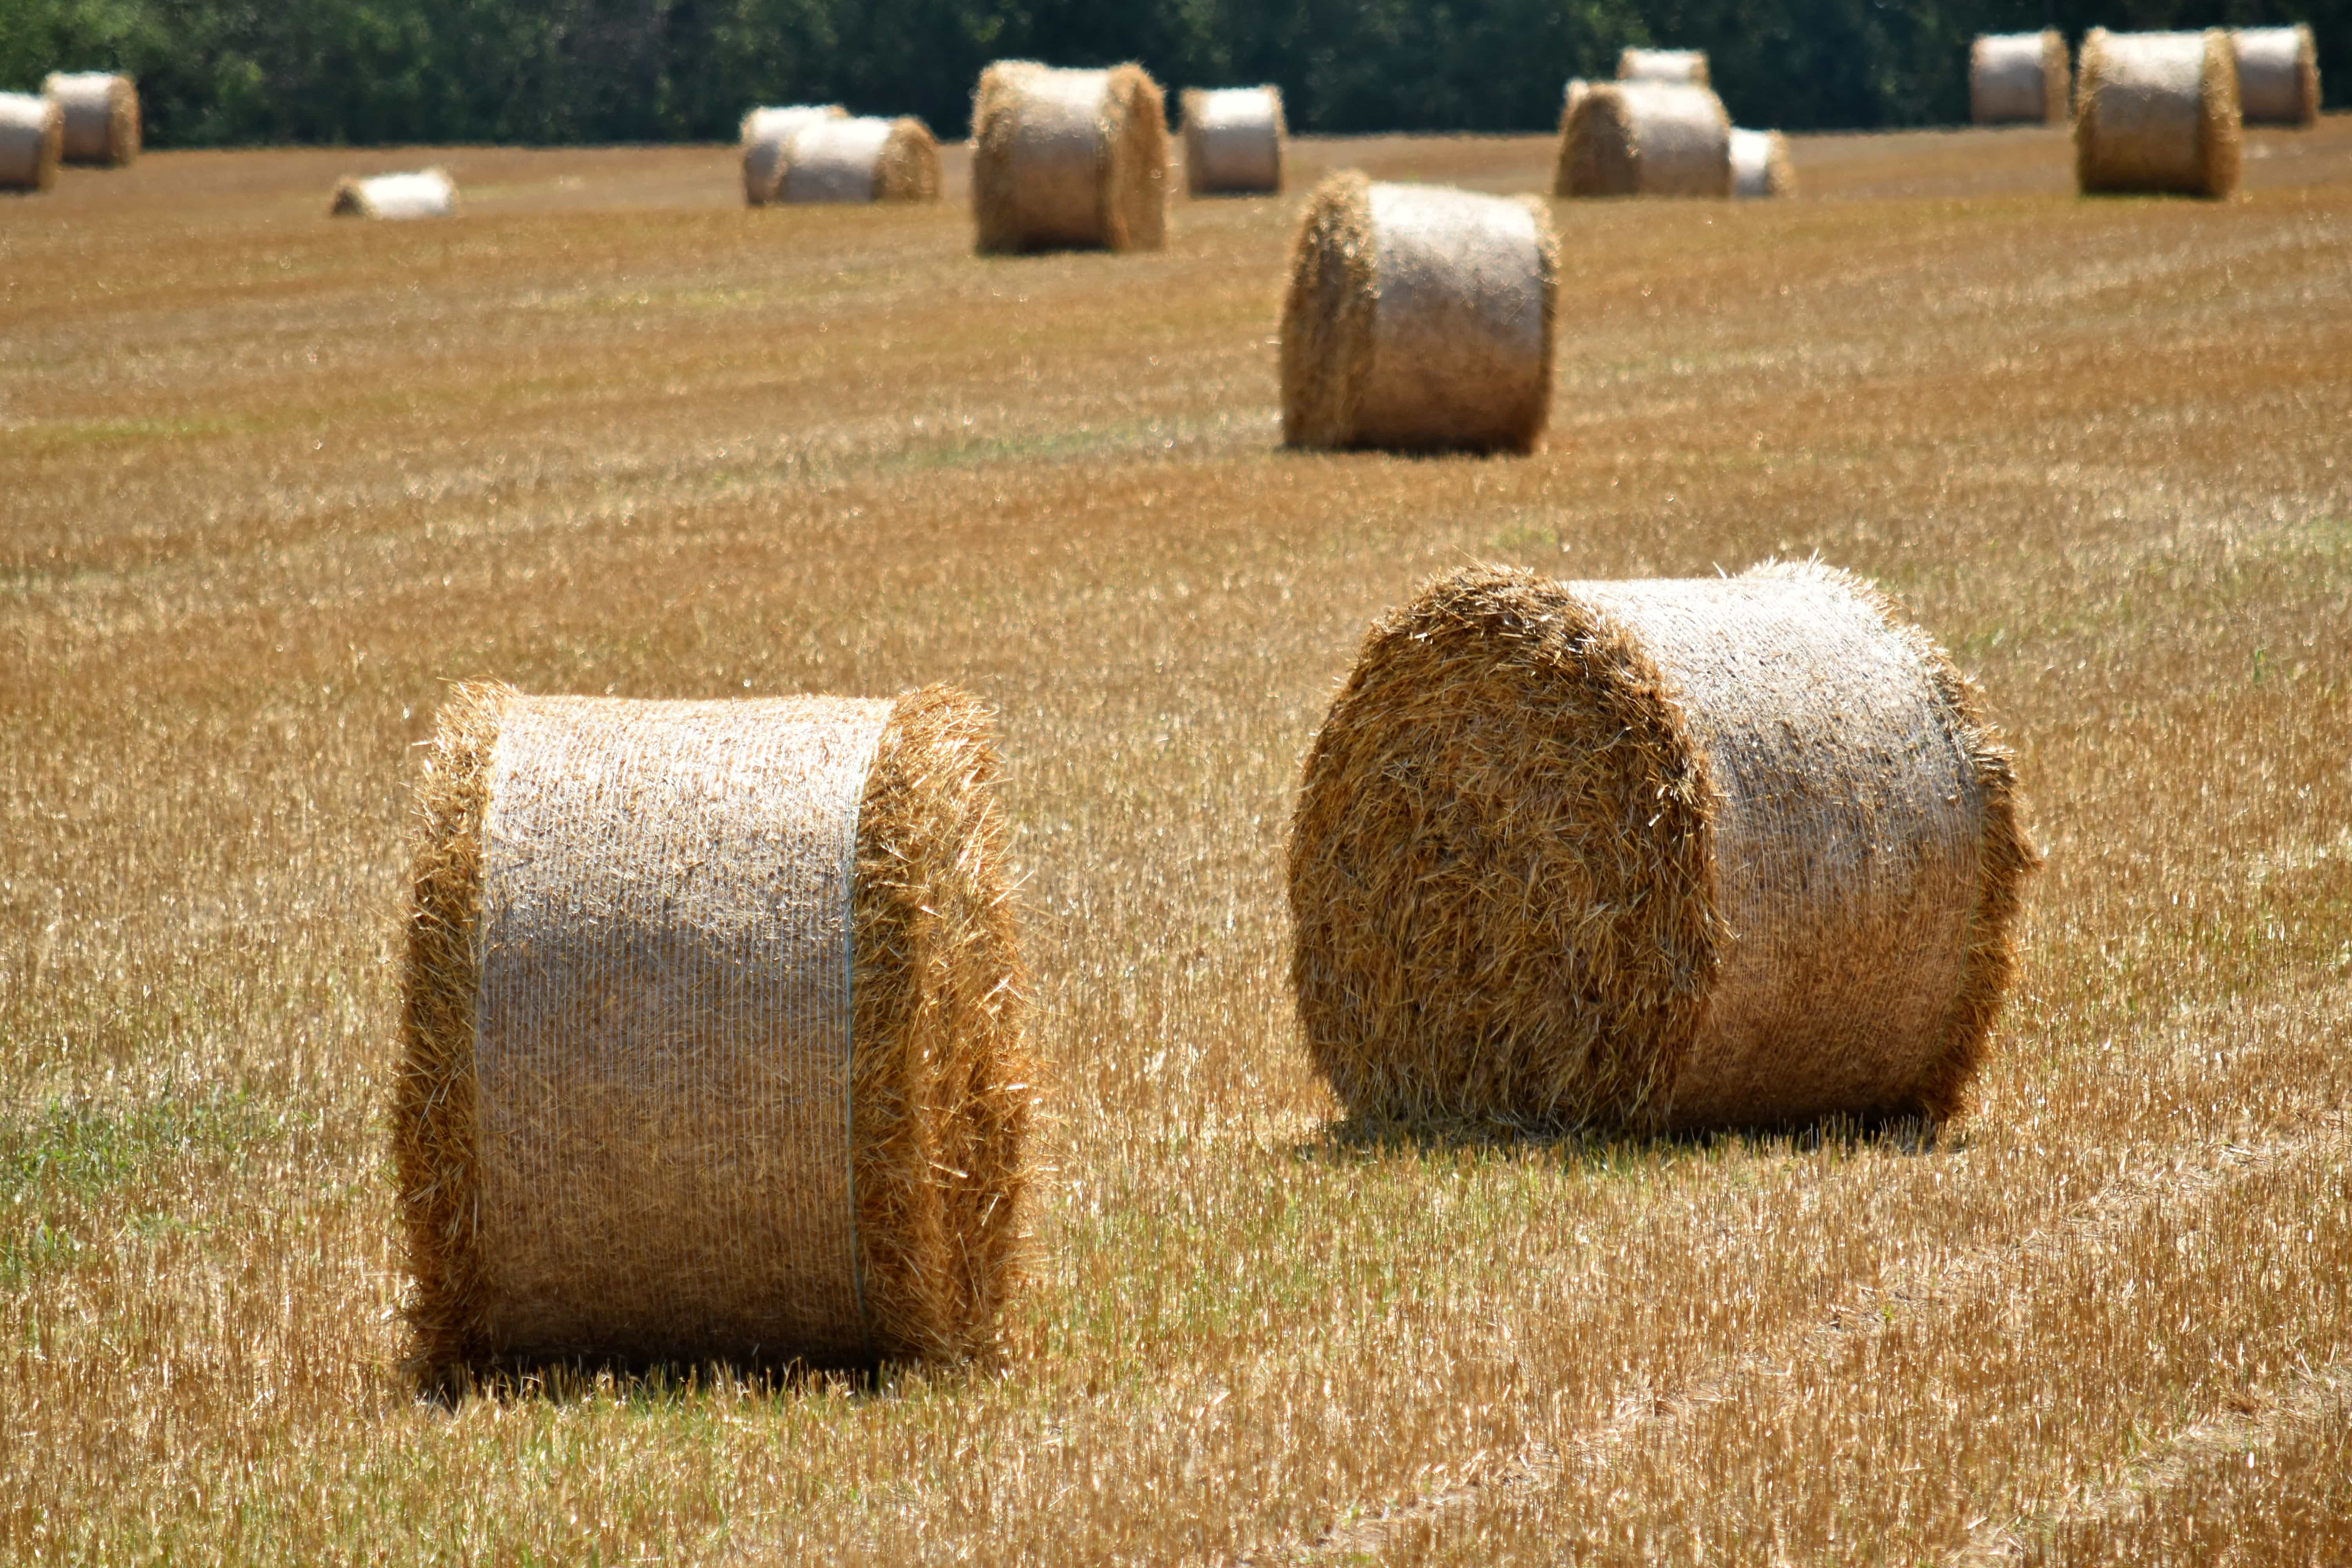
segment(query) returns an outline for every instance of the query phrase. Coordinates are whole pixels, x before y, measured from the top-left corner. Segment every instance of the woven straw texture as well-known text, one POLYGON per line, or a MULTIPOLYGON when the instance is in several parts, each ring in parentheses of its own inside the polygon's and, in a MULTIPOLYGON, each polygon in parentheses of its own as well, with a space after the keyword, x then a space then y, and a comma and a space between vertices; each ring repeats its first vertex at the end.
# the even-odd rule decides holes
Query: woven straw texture
POLYGON ((814 122, 846 118, 846 110, 839 104, 761 107, 748 111, 740 125, 740 171, 746 205, 767 205, 775 195, 785 144, 796 131, 814 122))
POLYGON ((2308 126, 2316 122, 2321 104, 2315 36, 2307 23, 2288 26, 2239 29, 2231 35, 2238 68, 2241 109, 2243 123, 2308 126))
POLYGON ((1530 448, 1549 418, 1559 266, 1557 237, 1542 204, 1428 186, 1370 184, 1360 174, 1344 173, 1328 178, 1313 195, 1294 247, 1280 334, 1285 437, 1293 446, 1490 450, 1530 448))
POLYGON ((1707 56, 1704 50, 1654 49, 1628 47, 1620 51, 1616 79, 1651 81, 1699 86, 1711 86, 1707 56))
POLYGON ((142 149, 142 116, 137 90, 130 78, 110 72, 53 73, 44 80, 44 94, 57 101, 63 115, 63 160, 69 163, 121 167, 134 161, 142 149))
POLYGON ((1350 1112, 1375 1121, 1688 1127, 1790 1124, 1830 1115, 1951 1114, 1962 1106, 2011 963, 2010 929, 2032 853, 2019 831, 2008 757, 1947 658, 1864 586, 1834 572, 1767 565, 1736 579, 1569 584, 1488 568, 1455 574, 1374 626, 1310 753, 1292 832, 1293 976, 1309 1050, 1350 1112))
POLYGON ((977 246, 983 254, 1090 247, 1122 251, 1159 249, 1164 242, 1169 152, 1163 98, 1160 87, 1139 66, 1124 65, 1107 70, 1066 70, 1026 61, 1000 61, 983 70, 975 95, 972 175, 977 246))
POLYGON ((1745 199, 1788 197, 1796 195, 1797 182, 1786 138, 1780 132, 1733 129, 1729 148, 1733 171, 1734 196, 1745 199))
POLYGON ((2094 28, 2082 43, 2074 132, 2078 188, 2084 194, 2168 193, 2218 198, 2234 192, 2240 176, 2242 140, 2235 55, 2227 34, 2217 29, 2204 32, 2117 34, 2094 28))
POLYGON ((457 201, 455 184, 445 170, 436 169, 342 180, 336 185, 329 215, 396 220, 446 216, 455 213, 457 201))
POLYGON ((1981 125, 2011 123, 2063 123, 2068 111, 2071 58, 2063 35, 2053 27, 2040 32, 1978 36, 1970 45, 1969 80, 1971 122, 1981 125))
POLYGON ((1270 86, 1208 89, 1188 89, 1181 95, 1182 135, 1188 195, 1276 194, 1282 186, 1282 148, 1286 131, 1280 89, 1270 86))
POLYGON ((861 117, 817 120, 804 125, 783 141, 772 200, 785 205, 803 204, 934 201, 939 195, 940 166, 936 141, 919 119, 861 117))
POLYGON ((43 191, 54 186, 62 153, 62 117, 54 101, 44 96, 0 91, 0 190, 43 191))
POLYGON ((1553 194, 1565 196, 1643 195, 1727 198, 1732 195, 1731 124, 1719 99, 1708 88, 1647 81, 1597 84, 1564 112, 1553 194))

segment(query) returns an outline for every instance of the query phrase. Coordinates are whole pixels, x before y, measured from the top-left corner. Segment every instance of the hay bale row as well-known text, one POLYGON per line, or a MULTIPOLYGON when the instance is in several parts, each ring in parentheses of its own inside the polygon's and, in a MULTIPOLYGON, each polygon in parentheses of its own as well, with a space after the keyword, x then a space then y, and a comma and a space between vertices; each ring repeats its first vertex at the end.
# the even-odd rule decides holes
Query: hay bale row
POLYGON ((1288 868, 1297 1005, 1313 1059, 1349 1113, 1373 1121, 1659 1128, 1786 1125, 1832 1116, 1948 1115, 1962 1104, 2011 966, 2011 925, 2032 851, 2020 830, 2008 754, 1946 655, 1859 581, 1817 567, 1765 565, 1731 579, 1567 584, 1492 568, 1455 574, 1376 625, 1312 745, 1292 825, 1288 868))
POLYGON ((2236 58, 2228 35, 2222 31, 2118 34, 2094 27, 2084 38, 2081 51, 2074 133, 2078 187, 2084 194, 2167 193, 2221 197, 2236 189, 2241 165, 2241 128, 2236 58))
POLYGON ((44 96, 0 91, 0 189, 21 191, 46 191, 54 185, 62 154, 63 137, 62 114, 54 101, 44 96))
POLYGON ((2286 26, 2237 29, 2231 36, 2238 72, 2242 116, 2244 123, 2308 126, 2317 121, 2321 102, 2315 36, 2307 23, 2286 26))
POLYGON ((1729 152, 1733 180, 1733 196, 1744 199, 1789 197, 1796 194, 1797 181, 1786 138, 1781 132, 1734 129, 1730 134, 1729 152))
POLYGON ((937 143, 927 125, 917 118, 826 118, 814 120, 784 137, 780 145, 774 184, 763 201, 782 205, 931 201, 939 199, 940 163, 937 143))
POLYGON ((1291 250, 1289 282, 1279 331, 1284 439, 1298 447, 1527 450, 1538 437, 1549 416, 1559 272, 1558 241, 1546 208, 1536 198, 1509 199, 1439 187, 1370 183, 1361 174, 1343 172, 1315 191, 1291 250))
POLYGON ((1207 89, 1187 89, 1181 95, 1182 133, 1188 195, 1194 195, 1277 193, 1282 187, 1283 142, 1287 132, 1280 88, 1268 86, 1207 89))
POLYGON ((1088 247, 1118 251, 1159 249, 1164 242, 1168 141, 1162 92, 1147 72, 1132 63, 1108 69, 1065 69, 1013 59, 989 65, 978 82, 973 120, 972 195, 979 251, 987 254, 1088 247))
POLYGON ((1980 125, 2013 123, 2063 124, 2068 113, 2071 61, 2063 36, 2053 27, 2040 32, 1979 36, 1971 43, 1969 80, 1971 121, 1980 125))
POLYGON ((1620 51, 1616 79, 1622 81, 1648 81, 1706 87, 1712 85, 1706 52, 1694 49, 1656 49, 1628 47, 1620 51))
POLYGON ((753 206, 764 205, 773 197, 781 170, 784 146, 795 132, 815 121, 846 119, 846 110, 838 104, 757 107, 748 111, 740 123, 740 171, 746 205, 753 206))
POLYGON ((436 168, 365 177, 346 177, 337 184, 331 202, 330 216, 402 220, 451 216, 456 209, 457 196, 454 182, 445 169, 436 168))
POLYGON ((140 102, 134 83, 128 76, 105 72, 52 73, 44 80, 43 93, 58 105, 63 120, 63 160, 70 163, 117 167, 130 164, 142 150, 142 125, 140 102))
POLYGON ((1706 87, 1637 79, 1596 85, 1572 101, 1563 116, 1553 194, 1563 196, 1624 195, 1728 197, 1733 194, 1732 127, 1719 98, 1706 87))
POLYGON ((938 687, 889 702, 819 698, 699 702, 529 696, 482 683, 459 689, 440 715, 423 780, 405 952, 394 1152, 421 1364, 437 1375, 550 1362, 857 1364, 961 1356, 984 1342, 1014 1269, 1028 1103, 1020 965, 986 713, 972 700, 938 687))

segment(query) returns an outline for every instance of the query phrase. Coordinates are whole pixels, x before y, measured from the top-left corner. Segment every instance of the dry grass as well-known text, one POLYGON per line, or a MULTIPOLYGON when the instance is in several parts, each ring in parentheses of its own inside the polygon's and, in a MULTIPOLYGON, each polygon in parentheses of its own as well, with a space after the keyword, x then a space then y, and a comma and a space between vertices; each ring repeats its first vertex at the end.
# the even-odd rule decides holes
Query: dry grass
MULTIPOLYGON (((1181 207, 1164 253, 976 260, 955 149, 940 205, 743 213, 730 150, 383 153, 384 169, 445 161, 468 192, 466 216, 432 226, 333 225, 317 208, 350 153, 156 154, 0 213, 0 1555, 28 1561, 2179 1561, 2341 1556, 2352 1305, 2352 121, 2249 136, 2243 200, 2077 202, 2063 131, 1797 140, 1804 200, 1565 207, 1556 412, 1540 454, 1487 461, 1278 451, 1274 319, 1299 197, 1181 207), (447 679, 655 696, 961 686, 995 705, 1050 1099, 1038 1270, 998 1366, 879 1385, 589 1384, 546 1398, 420 1405, 404 1383, 387 1127, 407 781, 447 679), (2048 863, 2029 900, 2017 984, 1969 1121, 1943 1134, 1398 1146, 1335 1131, 1288 1011, 1281 838, 1306 742, 1370 619, 1436 570, 1491 559, 1583 577, 1693 573, 1811 552, 1886 582, 1979 679, 2011 738, 2048 863)), ((1508 192, 1543 187, 1549 138, 1292 143, 1297 190, 1340 165, 1508 192)))

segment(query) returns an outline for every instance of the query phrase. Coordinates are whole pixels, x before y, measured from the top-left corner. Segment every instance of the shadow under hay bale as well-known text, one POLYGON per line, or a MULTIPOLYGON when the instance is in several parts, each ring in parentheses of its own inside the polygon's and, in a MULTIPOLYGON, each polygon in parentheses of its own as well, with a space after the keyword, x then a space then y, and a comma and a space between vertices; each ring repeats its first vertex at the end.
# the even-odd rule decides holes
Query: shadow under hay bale
POLYGON ((63 128, 63 161, 68 163, 101 166, 124 166, 134 161, 142 150, 142 129, 140 102, 134 83, 129 77, 107 72, 52 73, 45 79, 43 92, 59 105, 63 128))
POLYGON ((2307 23, 2288 26, 2238 29, 2231 35, 2238 68, 2241 110, 2243 123, 2307 127, 2315 123, 2322 107, 2315 35, 2307 23))
POLYGON ((1190 195, 1274 194, 1282 188, 1283 143, 1286 132, 1280 88, 1270 86, 1184 90, 1181 97, 1187 190, 1190 195))
POLYGON ((1738 199, 1788 198, 1797 193, 1797 181, 1785 135, 1779 132, 1733 129, 1729 147, 1733 174, 1733 194, 1738 199))
POLYGON ((2052 27, 2037 33, 1979 35, 1971 43, 1969 78, 1971 122, 1979 125, 2021 123, 2063 124, 2068 113, 2071 64, 2064 36, 2052 27))
POLYGON ((1658 49, 1627 47, 1621 50, 1617 68, 1618 81, 1650 81, 1706 87, 1712 85, 1706 52, 1695 49, 1658 49))
POLYGON ((54 100, 40 95, 0 91, 0 190, 36 192, 49 190, 55 184, 62 154, 63 135, 62 114, 54 100))
POLYGON ((1131 64, 1103 70, 1065 69, 1018 60, 995 62, 982 71, 976 91, 973 121, 972 197, 979 251, 996 254, 1057 249, 1154 250, 1164 243, 1169 150, 1162 90, 1144 70, 1131 64))
POLYGON ((1732 126, 1719 99, 1708 88, 1647 81, 1595 84, 1563 113, 1553 194, 1576 197, 1632 195, 1727 198, 1733 194, 1732 126))
POLYGON ((421 788, 393 1125, 419 1364, 430 1384, 540 1363, 856 1366, 961 1358, 986 1347, 1017 1269, 1030 1076, 1024 1041, 1024 985, 985 710, 944 687, 882 701, 810 698, 707 702, 530 697, 487 683, 458 688, 440 715, 421 788))
POLYGON ((2078 190, 2084 194, 2174 194, 2219 198, 2234 192, 2241 174, 2242 139, 2235 55, 2227 34, 2220 31, 2119 34, 2094 27, 2084 37, 2080 54, 2074 133, 2078 190))
POLYGON ((1858 580, 1820 567, 1766 564, 1733 579, 1570 584, 1486 567, 1452 574, 1376 624, 1312 746, 1292 825, 1288 870, 1297 1002, 1309 1051, 1349 1114, 1374 1122, 1672 1130, 1948 1115, 1961 1108, 2012 964, 2011 927, 2033 853, 2021 832, 2008 754, 1945 654, 1858 580))
POLYGON ((785 144, 799 129, 822 121, 846 119, 846 110, 839 104, 761 107, 747 111, 740 125, 740 171, 746 205, 766 205, 775 195, 785 144))
POLYGON ((1292 249, 1279 346, 1285 441, 1298 447, 1524 451, 1534 446, 1549 417, 1559 268, 1558 243, 1547 208, 1534 198, 1509 199, 1441 187, 1370 183, 1360 172, 1328 177, 1313 195, 1292 249))
POLYGON ((366 177, 347 177, 337 184, 329 208, 330 216, 352 216, 392 220, 404 220, 451 216, 456 211, 457 196, 453 181, 444 169, 433 169, 366 177))
POLYGON ((935 138, 919 118, 857 117, 817 120, 800 128, 783 140, 772 201, 782 205, 936 201, 940 194, 940 161, 935 138))

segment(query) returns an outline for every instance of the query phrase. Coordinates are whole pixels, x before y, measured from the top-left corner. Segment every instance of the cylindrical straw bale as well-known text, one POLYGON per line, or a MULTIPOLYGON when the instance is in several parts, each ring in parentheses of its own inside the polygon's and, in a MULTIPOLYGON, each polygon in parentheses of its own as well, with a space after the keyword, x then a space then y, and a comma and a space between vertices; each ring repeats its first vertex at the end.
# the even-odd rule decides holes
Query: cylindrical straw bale
POLYGON ((821 121, 846 119, 846 110, 837 104, 760 107, 747 112, 740 124, 740 170, 746 205, 753 206, 766 205, 774 196, 785 142, 801 128, 821 121))
POLYGON ((1061 69, 1026 61, 999 61, 983 70, 976 92, 973 122, 972 195, 979 250, 985 253, 1096 247, 1119 251, 1158 249, 1163 245, 1169 153, 1163 93, 1149 74, 1131 63, 1108 69, 1061 69))
POLYGON ((1979 35, 1971 43, 1969 78, 1971 121, 1979 125, 2010 123, 2063 123, 2068 111, 2071 58, 2063 35, 2054 27, 2037 33, 1979 35))
POLYGON ((104 72, 51 73, 44 81, 44 94, 58 103, 63 121, 64 161, 70 163, 119 167, 131 163, 142 150, 142 114, 134 82, 127 76, 104 72))
POLYGON ((884 701, 818 697, 692 702, 527 696, 491 683, 456 690, 427 752, 407 926, 394 1144, 420 1366, 440 1383, 477 1371, 560 1362, 846 1365, 962 1356, 988 1343, 1002 1299, 1017 1277, 1029 1078, 1024 1045, 1024 984, 987 715, 974 700, 941 687, 884 701))
POLYGON ((2075 138, 2077 184, 2082 193, 2169 193, 2221 198, 2235 189, 2240 173, 2242 135, 2235 53, 2223 31, 2118 34, 2094 27, 2084 38, 2080 55, 2075 138))
POLYGON ((43 192, 54 185, 62 153, 62 115, 54 100, 45 96, 0 91, 0 189, 43 192))
POLYGON ((446 171, 437 168, 360 178, 348 177, 337 183, 329 215, 399 220, 450 216, 456 209, 456 186, 446 171))
POLYGON ((1701 49, 1656 49, 1627 47, 1620 51, 1616 79, 1665 82, 1706 87, 1711 85, 1707 55, 1701 49))
POLYGON ((1505 198, 1441 187, 1370 183, 1360 173, 1332 175, 1314 194, 1293 247, 1280 343, 1285 439, 1294 447, 1527 450, 1537 441, 1549 416, 1559 267, 1558 241, 1547 209, 1536 198, 1505 198))
POLYGON ((2243 123, 2308 126, 2315 122, 2320 110, 2320 90, 2314 31, 2306 23, 2289 26, 2237 29, 2231 36, 2238 66, 2241 107, 2243 123))
POLYGON ((1595 85, 1564 115, 1553 194, 1564 196, 1628 195, 1728 197, 1733 194, 1732 127, 1719 98, 1708 88, 1636 80, 1595 85))
POLYGON ((1816 565, 1765 565, 1734 578, 1569 584, 1491 567, 1454 574, 1375 625, 1312 747, 1292 826, 1288 867, 1297 1002, 1312 1056, 1348 1110, 1370 1121, 1658 1128, 1791 1125, 1828 1116, 1948 1115, 1962 1107, 2012 964, 2011 926, 2034 853, 2021 831, 2009 756, 1947 656, 1862 582, 1816 565))
POLYGON ((939 197, 940 164, 936 141, 920 119, 860 117, 815 120, 790 134, 782 143, 773 200, 782 204, 935 201, 939 197))
POLYGON ((1268 85, 1255 88, 1187 89, 1181 95, 1182 132, 1188 193, 1195 196, 1218 194, 1270 194, 1281 190, 1283 143, 1286 132, 1280 88, 1268 85))
POLYGON ((1785 136, 1780 132, 1733 129, 1729 146, 1736 198, 1787 197, 1796 194, 1796 179, 1785 136))

